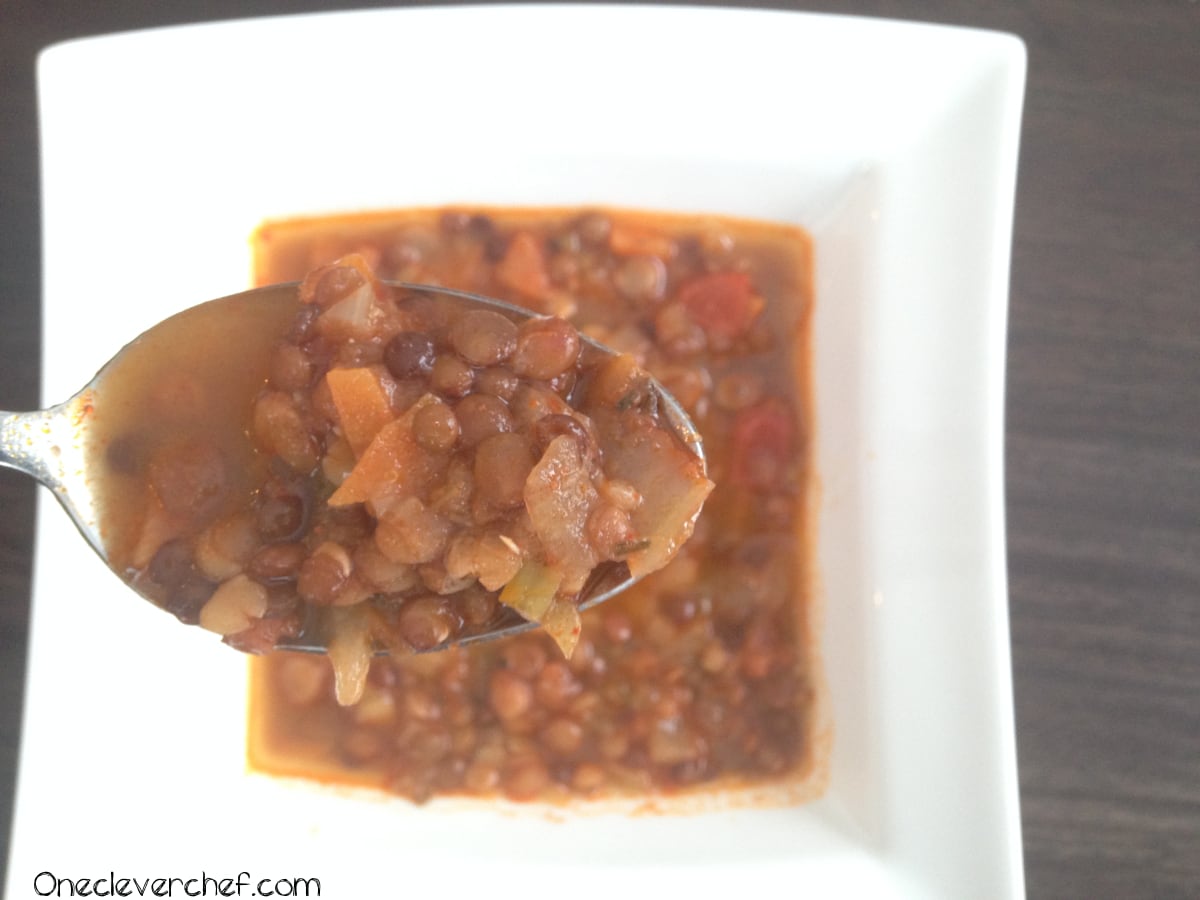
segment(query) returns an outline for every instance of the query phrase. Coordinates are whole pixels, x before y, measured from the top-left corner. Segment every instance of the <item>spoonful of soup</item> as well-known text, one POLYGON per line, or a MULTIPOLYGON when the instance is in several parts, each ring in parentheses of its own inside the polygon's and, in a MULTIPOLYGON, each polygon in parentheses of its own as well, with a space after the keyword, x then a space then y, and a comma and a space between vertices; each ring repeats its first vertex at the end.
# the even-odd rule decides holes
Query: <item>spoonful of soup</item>
POLYGON ((580 610, 604 601, 668 562, 687 539, 710 490, 700 437, 679 404, 631 359, 588 339, 566 321, 446 288, 382 283, 359 257, 351 256, 309 273, 303 282, 252 290, 197 306, 162 322, 126 346, 72 399, 42 412, 0 414, 0 463, 28 473, 50 488, 97 553, 130 587, 183 622, 212 630, 235 648, 255 654, 280 649, 326 652, 334 664, 339 702, 354 703, 361 693, 370 659, 377 653, 427 652, 542 626, 569 656, 580 634, 580 610))

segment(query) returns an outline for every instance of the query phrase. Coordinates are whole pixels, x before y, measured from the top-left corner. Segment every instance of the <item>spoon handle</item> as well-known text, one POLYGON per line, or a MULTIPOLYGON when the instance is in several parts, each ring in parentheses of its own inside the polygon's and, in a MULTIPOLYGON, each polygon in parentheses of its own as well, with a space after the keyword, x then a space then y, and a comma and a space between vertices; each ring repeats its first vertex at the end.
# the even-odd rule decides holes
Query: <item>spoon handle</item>
POLYGON ((12 468, 29 475, 48 488, 70 516, 83 535, 102 558, 106 557, 98 529, 94 498, 89 481, 84 450, 86 423, 92 411, 90 390, 85 389, 69 400, 44 410, 25 412, 0 411, 0 466, 12 468))
POLYGON ((46 410, 23 412, 0 411, 0 464, 17 470, 29 475, 53 490, 61 481, 61 449, 58 445, 60 436, 62 413, 61 407, 53 407, 46 410))

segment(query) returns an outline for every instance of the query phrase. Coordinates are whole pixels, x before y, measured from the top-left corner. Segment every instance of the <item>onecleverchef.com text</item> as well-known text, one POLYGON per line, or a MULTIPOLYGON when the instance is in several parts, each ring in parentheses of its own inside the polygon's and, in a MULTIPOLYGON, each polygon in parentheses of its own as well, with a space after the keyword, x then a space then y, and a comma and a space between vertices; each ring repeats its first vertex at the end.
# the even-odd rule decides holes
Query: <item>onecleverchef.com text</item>
POLYGON ((321 881, 314 877, 267 878, 254 879, 247 871, 228 877, 214 877, 202 872, 198 877, 154 876, 144 878, 119 876, 112 872, 96 877, 62 877, 51 871, 43 871, 34 876, 33 887, 36 897, 302 897, 321 897, 321 881))

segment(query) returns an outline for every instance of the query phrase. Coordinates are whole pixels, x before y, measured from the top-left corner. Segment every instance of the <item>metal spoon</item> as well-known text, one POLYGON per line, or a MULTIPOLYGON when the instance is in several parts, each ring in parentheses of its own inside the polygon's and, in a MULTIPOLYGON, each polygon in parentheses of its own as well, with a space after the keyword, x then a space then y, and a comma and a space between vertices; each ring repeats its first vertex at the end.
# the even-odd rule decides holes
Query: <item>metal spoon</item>
MULTIPOLYGON (((248 312, 255 315, 260 328, 264 328, 262 347, 265 352, 285 330, 296 308, 298 283, 287 283, 252 290, 213 300, 173 316, 144 332, 107 362, 89 383, 68 400, 44 410, 28 412, 0 412, 0 464, 28 474, 50 490, 98 556, 128 585, 126 574, 117 570, 110 558, 111 541, 100 500, 106 462, 90 439, 95 410, 104 406, 106 385, 129 376, 130 359, 164 341, 178 342, 186 331, 187 317, 203 310, 221 313, 217 319, 231 336, 245 333, 248 312)), ((680 440, 704 464, 704 450, 699 433, 677 400, 652 378, 649 385, 663 416, 680 440)), ((598 567, 581 595, 579 609, 586 609, 610 599, 637 582, 622 563, 598 567)), ((445 288, 393 282, 393 286, 490 308, 522 320, 539 314, 494 299, 445 288)), ((483 631, 465 636, 432 649, 481 642, 530 630, 538 626, 510 609, 483 631)), ((326 637, 309 625, 296 636, 282 639, 276 648, 321 653, 327 651, 326 637)), ((581 340, 604 354, 615 355, 615 351, 581 334, 581 340)))

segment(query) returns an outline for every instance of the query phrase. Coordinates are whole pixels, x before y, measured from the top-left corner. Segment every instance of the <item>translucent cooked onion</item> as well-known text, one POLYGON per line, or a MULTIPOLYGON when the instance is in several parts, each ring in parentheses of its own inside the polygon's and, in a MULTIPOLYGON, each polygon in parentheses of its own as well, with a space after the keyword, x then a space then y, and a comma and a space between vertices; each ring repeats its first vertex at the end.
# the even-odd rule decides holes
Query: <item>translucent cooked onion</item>
POLYGON ((555 641, 565 656, 569 658, 572 654, 580 636, 581 624, 578 610, 572 596, 558 596, 563 580, 561 569, 534 561, 527 561, 513 579, 505 586, 500 595, 500 601, 515 610, 528 620, 538 623, 555 641))
POLYGON ((564 590, 578 592, 599 560, 586 535, 587 520, 600 499, 592 474, 578 442, 571 436, 563 435, 553 439, 527 479, 524 494, 525 504, 535 532, 542 544, 546 562, 560 571, 564 590))
POLYGON ((330 610, 332 635, 328 648, 328 656, 333 668, 336 700, 341 706, 355 705, 361 698, 365 689, 373 648, 367 611, 363 606, 334 608, 330 610))

